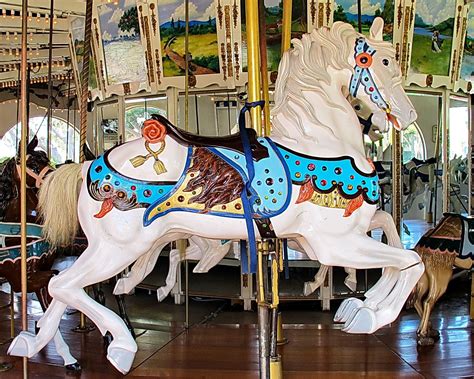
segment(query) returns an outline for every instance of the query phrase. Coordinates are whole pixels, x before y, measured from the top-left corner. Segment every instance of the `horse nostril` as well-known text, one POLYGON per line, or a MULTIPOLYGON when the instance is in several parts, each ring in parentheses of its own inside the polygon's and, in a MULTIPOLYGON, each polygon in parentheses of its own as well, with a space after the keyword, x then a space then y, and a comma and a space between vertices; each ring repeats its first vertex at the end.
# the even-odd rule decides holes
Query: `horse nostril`
POLYGON ((417 113, 416 111, 412 109, 409 113, 409 117, 410 123, 416 121, 417 117, 417 113))

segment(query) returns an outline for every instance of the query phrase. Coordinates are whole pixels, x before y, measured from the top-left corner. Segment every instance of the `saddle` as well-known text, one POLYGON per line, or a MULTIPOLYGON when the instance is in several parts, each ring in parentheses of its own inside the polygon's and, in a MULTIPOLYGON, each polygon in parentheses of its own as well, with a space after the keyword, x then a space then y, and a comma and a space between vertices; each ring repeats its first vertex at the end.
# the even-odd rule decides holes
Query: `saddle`
MULTIPOLYGON (((233 134, 229 136, 217 137, 204 136, 191 133, 178 128, 167 119, 159 114, 153 114, 151 117, 166 127, 167 131, 167 134, 177 142, 186 145, 190 145, 198 147, 221 147, 235 150, 244 154, 244 149, 240 133, 233 134)), ((257 138, 256 131, 252 129, 246 129, 250 143, 253 158, 257 161, 269 157, 269 153, 266 147, 259 142, 257 138)))

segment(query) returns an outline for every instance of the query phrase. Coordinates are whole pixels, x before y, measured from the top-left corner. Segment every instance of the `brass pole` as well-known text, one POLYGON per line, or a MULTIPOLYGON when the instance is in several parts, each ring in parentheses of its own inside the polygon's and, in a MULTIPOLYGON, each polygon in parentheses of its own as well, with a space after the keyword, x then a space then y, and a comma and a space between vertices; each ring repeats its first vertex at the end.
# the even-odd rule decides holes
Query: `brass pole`
POLYGON ((292 9, 292 0, 283 0, 283 10, 282 31, 282 35, 281 52, 282 56, 284 52, 290 48, 291 42, 291 31, 292 9))
MULTIPOLYGON (((246 30, 247 48, 248 70, 248 102, 254 102, 260 100, 260 92, 261 88, 260 77, 260 65, 259 32, 258 3, 254 0, 246 0, 246 30)), ((259 107, 254 107, 250 109, 251 119, 251 127, 257 131, 258 135, 263 135, 262 125, 261 108, 259 107)))
MULTIPOLYGON (((21 125, 20 158, 21 175, 20 176, 21 189, 20 200, 21 222, 21 289, 22 299, 21 303, 22 321, 22 331, 28 331, 27 308, 27 220, 26 197, 26 154, 28 127, 27 80, 27 42, 28 28, 27 24, 28 16, 28 0, 22 0, 22 24, 21 47, 21 125)), ((23 378, 28 378, 28 358, 23 356, 23 378)))
MULTIPOLYGON (((81 84, 80 95, 80 102, 79 106, 80 114, 80 133, 79 158, 81 163, 85 161, 84 146, 86 144, 87 132, 87 114, 88 92, 89 75, 91 47, 91 35, 92 13, 93 0, 87 0, 86 5, 85 30, 84 35, 84 43, 83 64, 80 83, 81 84)), ((78 329, 82 331, 86 330, 86 319, 84 314, 80 311, 80 324, 78 329)))
MULTIPOLYGON (((189 129, 189 0, 185 0, 185 130, 188 131, 189 129)), ((185 261, 185 328, 189 328, 189 263, 187 259, 185 261)), ((186 244, 186 240, 182 240, 178 243, 180 254, 181 256, 185 256, 186 244)))
POLYGON ((401 174, 402 167, 402 163, 401 161, 402 157, 401 137, 401 133, 394 128, 393 127, 391 131, 392 135, 392 215, 397 231, 400 235, 401 231, 402 215, 402 172, 401 174))
POLYGON ((85 145, 87 136, 87 113, 88 93, 89 71, 89 66, 91 50, 91 34, 92 10, 93 0, 87 0, 86 5, 85 30, 84 39, 84 43, 83 66, 81 74, 81 80, 80 103, 79 107, 80 111, 80 163, 84 162, 85 159, 83 146, 85 145))
POLYGON ((262 33, 259 33, 260 51, 260 56, 261 62, 260 66, 262 86, 262 97, 264 101, 263 112, 264 117, 263 120, 264 123, 263 128, 263 136, 269 136, 271 131, 270 117, 269 96, 268 68, 267 57, 266 30, 265 9, 264 0, 258 0, 259 8, 259 13, 262 17, 259 17, 259 29, 262 33))
POLYGON ((48 61, 48 101, 47 124, 47 152, 49 159, 51 156, 51 151, 52 119, 52 91, 53 87, 52 76, 53 37, 54 13, 54 0, 50 0, 49 29, 49 38, 48 61))

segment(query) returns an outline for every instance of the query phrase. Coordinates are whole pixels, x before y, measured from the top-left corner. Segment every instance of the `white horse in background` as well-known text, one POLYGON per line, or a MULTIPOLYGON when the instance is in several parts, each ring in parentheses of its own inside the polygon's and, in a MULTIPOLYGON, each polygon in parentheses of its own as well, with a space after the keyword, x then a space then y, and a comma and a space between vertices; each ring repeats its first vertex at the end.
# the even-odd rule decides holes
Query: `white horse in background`
MULTIPOLYGON (((67 305, 75 307, 92 320, 103 335, 109 330, 113 339, 107 350, 107 359, 122 373, 129 372, 138 347, 121 318, 89 297, 82 288, 114 276, 139 259, 145 260, 171 241, 197 235, 204 238, 237 240, 249 238, 244 217, 250 194, 254 193, 249 212, 252 216, 265 215, 271 218, 272 227, 277 237, 297 240, 310 259, 332 266, 344 266, 359 269, 384 268, 382 277, 366 295, 366 300, 350 299, 344 301, 335 318, 346 322, 342 330, 349 333, 371 333, 395 320, 424 269, 417 253, 382 244, 366 235, 375 214, 378 191, 376 174, 363 153, 363 143, 357 116, 346 99, 348 88, 370 105, 375 118, 388 118, 401 130, 416 120, 416 113, 401 84, 401 75, 393 47, 382 40, 383 20, 376 18, 367 38, 347 24, 336 22, 331 29, 323 28, 292 41, 294 47, 283 54, 276 85, 272 136, 253 141, 256 152, 267 151, 260 160, 254 159, 255 179, 249 183, 241 162, 246 158, 240 150, 192 144, 176 137, 177 132, 159 116, 149 134, 142 131, 144 137, 118 146, 93 162, 64 166, 48 177, 42 189, 46 236, 55 245, 71 237, 69 228, 76 225, 76 213, 89 242, 88 248, 71 267, 52 279, 49 286, 52 303, 38 324, 40 328, 37 335, 25 331, 16 337, 9 349, 9 354, 31 357, 43 348, 54 336, 67 305), (163 137, 162 126, 166 125, 167 137, 154 142, 156 136, 163 137), (81 182, 79 202, 73 192, 81 182), (348 180, 338 182, 339 175, 348 180), (277 176, 268 176, 276 170, 277 176)), ((252 222, 252 231, 259 238, 259 231, 252 222)), ((220 146, 228 142, 219 139, 220 146)))

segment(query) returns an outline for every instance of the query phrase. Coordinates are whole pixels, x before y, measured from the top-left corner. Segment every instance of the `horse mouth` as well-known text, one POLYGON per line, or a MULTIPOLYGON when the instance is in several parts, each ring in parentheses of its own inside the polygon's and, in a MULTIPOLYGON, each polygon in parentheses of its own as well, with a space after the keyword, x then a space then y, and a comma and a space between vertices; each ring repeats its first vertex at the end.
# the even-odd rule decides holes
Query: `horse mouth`
POLYGON ((396 116, 395 116, 391 113, 387 113, 387 119, 389 123, 393 125, 393 126, 397 131, 401 131, 402 129, 400 125, 396 116))

